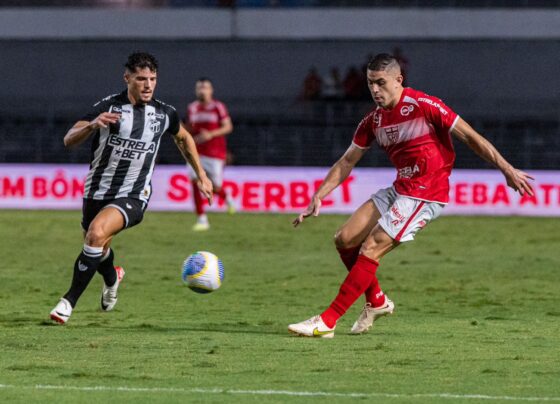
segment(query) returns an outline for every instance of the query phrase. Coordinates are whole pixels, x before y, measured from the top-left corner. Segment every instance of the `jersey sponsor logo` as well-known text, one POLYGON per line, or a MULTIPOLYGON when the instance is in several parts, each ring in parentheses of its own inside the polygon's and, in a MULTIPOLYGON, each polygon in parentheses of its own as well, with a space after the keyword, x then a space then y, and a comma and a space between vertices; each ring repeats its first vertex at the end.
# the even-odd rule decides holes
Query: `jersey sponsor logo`
POLYGON ((408 179, 412 178, 415 174, 420 172, 420 168, 416 164, 413 166, 409 166, 401 168, 398 169, 398 178, 400 179, 404 178, 408 179))
POLYGON ((115 155, 121 158, 132 160, 140 160, 147 153, 154 153, 156 148, 155 142, 151 142, 149 143, 142 141, 130 139, 124 139, 115 134, 111 134, 108 140, 108 144, 115 146, 115 155))
POLYGON ((404 105, 406 106, 401 107, 400 112, 402 116, 407 116, 411 114, 414 110, 414 106, 412 105, 407 105, 409 106, 404 105))
POLYGON ((434 101, 428 98, 418 98, 418 101, 426 103, 434 107, 439 109, 440 113, 443 115, 447 115, 448 112, 437 102, 434 101))
POLYGON ((165 114, 161 113, 151 112, 151 111, 147 114, 149 118, 153 119, 155 117, 157 119, 163 119, 165 118, 165 114))
POLYGON ((396 218, 391 221, 391 222, 393 226, 396 226, 404 221, 405 219, 404 215, 400 212, 396 206, 392 206, 391 209, 391 214, 396 218))
MULTIPOLYGON (((122 108, 118 106, 112 105, 109 110, 110 113, 115 113, 122 114, 123 112, 122 108)), ((127 110, 126 112, 128 112, 127 110)))
POLYGON ((398 141, 399 137, 399 130, 398 126, 391 126, 393 127, 388 127, 384 128, 386 136, 391 143, 395 143, 398 141))

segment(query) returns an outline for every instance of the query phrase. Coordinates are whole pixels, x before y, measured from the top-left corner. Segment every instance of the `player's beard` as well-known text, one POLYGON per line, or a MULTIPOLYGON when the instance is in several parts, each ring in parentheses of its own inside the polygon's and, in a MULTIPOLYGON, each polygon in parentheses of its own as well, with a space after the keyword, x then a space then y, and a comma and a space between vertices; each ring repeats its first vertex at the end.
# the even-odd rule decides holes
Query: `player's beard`
POLYGON ((153 96, 153 92, 149 93, 150 94, 145 94, 141 92, 140 94, 139 101, 144 104, 146 104, 150 102, 152 100, 153 96))

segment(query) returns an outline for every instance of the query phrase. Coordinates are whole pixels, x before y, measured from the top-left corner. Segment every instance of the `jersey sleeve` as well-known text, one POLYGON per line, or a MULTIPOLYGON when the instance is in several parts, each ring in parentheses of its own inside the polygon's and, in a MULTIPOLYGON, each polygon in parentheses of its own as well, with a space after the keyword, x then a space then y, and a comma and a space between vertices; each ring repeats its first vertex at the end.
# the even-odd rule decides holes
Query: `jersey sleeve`
POLYGON ((455 124, 458 118, 458 114, 456 113, 438 98, 425 95, 419 98, 417 98, 427 120, 437 128, 447 132, 451 131, 455 124))
POLYGON ((167 112, 167 113, 169 120, 169 124, 168 128, 166 132, 174 136, 179 132, 180 126, 180 120, 179 116, 177 112, 174 108, 169 108, 167 112))
POLYGON ((107 97, 93 105, 87 113, 82 116, 79 120, 82 121, 91 121, 104 112, 109 112, 111 104, 111 97, 107 97))
POLYGON ((218 102, 217 104, 216 102, 216 108, 220 122, 227 118, 229 118, 229 113, 226 107, 222 102, 218 102))
POLYGON ((357 127, 354 134, 353 139, 353 144, 363 149, 369 148, 373 142, 375 138, 373 132, 372 122, 372 118, 373 114, 369 114, 365 117, 364 117, 357 127))

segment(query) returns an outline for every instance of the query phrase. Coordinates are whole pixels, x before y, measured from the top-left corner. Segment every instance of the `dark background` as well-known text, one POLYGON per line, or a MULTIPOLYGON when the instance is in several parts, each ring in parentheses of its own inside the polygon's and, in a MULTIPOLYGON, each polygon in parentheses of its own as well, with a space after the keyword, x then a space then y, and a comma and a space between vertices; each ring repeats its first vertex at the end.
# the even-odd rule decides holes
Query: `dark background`
MULTIPOLYGON (((560 165, 560 74, 560 41, 556 39, 462 40, 421 39, 375 40, 201 40, 183 39, 150 41, 130 39, 114 40, 0 39, 0 68, 3 78, 0 88, 0 162, 23 162, 84 163, 88 161, 89 147, 65 150, 61 139, 70 126, 97 100, 124 89, 122 78, 124 60, 132 50, 146 50, 155 54, 160 61, 159 83, 155 96, 175 106, 182 117, 186 106, 193 98, 193 82, 202 75, 214 79, 217 97, 229 106, 235 129, 229 140, 233 165, 288 165, 327 166, 332 164, 349 145, 355 127, 361 118, 373 105, 372 100, 306 101, 301 99, 304 78, 312 65, 323 76, 336 66, 343 77, 350 66, 362 67, 370 55, 399 47, 409 62, 407 73, 408 85, 439 97, 493 142, 512 163, 525 169, 557 169, 560 165)), ((201 5, 212 7, 227 3, 212 1, 184 2, 100 1, 98 5, 106 7, 201 5)), ((234 6, 348 6, 348 2, 336 1, 238 2, 234 6)), ((474 7, 521 7, 535 6, 558 7, 558 1, 522 2, 487 0, 469 4, 474 7)), ((487 165, 462 146, 458 145, 457 168, 481 168, 487 165)), ((181 163, 182 159, 169 138, 161 143, 160 163, 181 163)), ((369 152, 362 165, 388 166, 389 162, 381 151, 369 152)), ((460 2, 440 0, 429 4, 439 7, 456 7, 460 2)), ((75 2, 55 1, 51 5, 80 5, 75 2)), ((402 4, 414 7, 423 2, 411 1, 402 4)), ((31 1, 22 1, 16 5, 39 5, 31 1)), ((0 6, 14 6, 13 2, 0 1, 0 6)), ((363 3, 384 5, 380 0, 363 3)))

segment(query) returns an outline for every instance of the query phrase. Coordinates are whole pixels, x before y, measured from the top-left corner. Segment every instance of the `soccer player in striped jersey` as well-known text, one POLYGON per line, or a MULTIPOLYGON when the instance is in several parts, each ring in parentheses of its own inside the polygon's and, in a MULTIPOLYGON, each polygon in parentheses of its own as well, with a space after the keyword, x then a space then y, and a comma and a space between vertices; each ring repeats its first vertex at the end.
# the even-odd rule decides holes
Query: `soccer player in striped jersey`
POLYGON ((141 223, 152 192, 151 179, 160 142, 163 136, 172 136, 177 146, 196 174, 196 181, 201 193, 212 203, 212 185, 201 165, 194 141, 188 131, 180 125, 179 117, 174 107, 153 98, 157 82, 158 61, 148 53, 137 52, 130 55, 125 66, 124 80, 128 88, 121 93, 109 96, 100 101, 70 129, 63 139, 67 147, 79 145, 89 138, 93 137, 91 162, 84 189, 82 228, 84 232, 84 245, 74 264, 73 276, 70 288, 50 313, 50 318, 62 325, 67 322, 77 302, 97 271, 103 276, 104 282, 101 297, 101 309, 111 311, 117 302, 117 289, 124 273, 122 268, 113 266, 114 254, 110 246, 113 237, 121 231, 141 223))
POLYGON ((367 72, 367 84, 376 105, 363 119, 357 127, 352 143, 347 151, 332 167, 307 208, 293 223, 297 227, 306 217, 319 215, 322 200, 346 179, 355 165, 374 142, 387 153, 398 174, 392 187, 379 190, 354 213, 335 235, 335 244, 342 260, 349 272, 334 300, 324 312, 305 321, 289 325, 289 332, 303 336, 332 338, 338 320, 361 295, 365 293, 366 303, 351 331, 354 335, 366 332, 378 318, 393 312, 395 305, 383 292, 376 276, 380 259, 403 242, 412 241, 417 233, 431 221, 438 217, 448 200, 450 175, 455 158, 451 135, 458 138, 483 159, 492 164, 502 172, 509 186, 521 194, 533 192, 529 181, 533 178, 509 164, 492 145, 439 99, 411 88, 404 88, 401 70, 396 58, 387 54, 379 54, 369 62, 367 72))
MULTIPOLYGON (((233 125, 226 106, 220 101, 214 98, 214 90, 212 82, 208 77, 202 77, 195 82, 195 94, 197 99, 188 105, 185 121, 187 128, 194 138, 202 165, 213 184, 214 193, 227 203, 228 213, 234 213, 235 209, 233 201, 223 187, 223 175, 227 153, 227 142, 226 138, 233 130, 233 125)), ((193 197, 198 220, 193 227, 193 231, 204 231, 209 229, 210 225, 204 209, 204 202, 197 185, 196 181, 192 181, 193 197)), ((190 179, 196 179, 196 172, 189 166, 190 179)))

